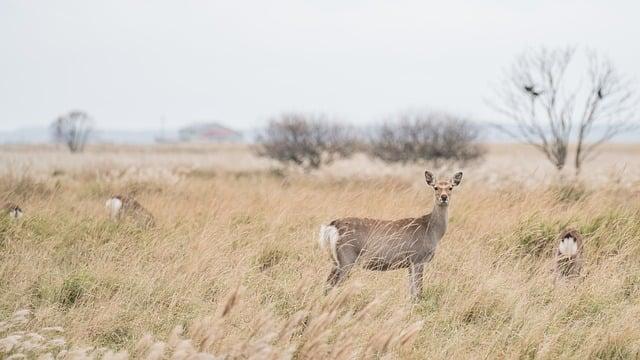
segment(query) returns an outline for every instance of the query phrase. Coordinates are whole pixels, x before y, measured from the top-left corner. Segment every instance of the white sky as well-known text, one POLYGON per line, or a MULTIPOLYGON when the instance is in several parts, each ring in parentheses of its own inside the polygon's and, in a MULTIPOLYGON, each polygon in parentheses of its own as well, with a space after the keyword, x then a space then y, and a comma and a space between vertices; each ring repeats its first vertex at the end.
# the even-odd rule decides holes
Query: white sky
POLYGON ((261 126, 270 115, 289 110, 329 112, 357 124, 379 120, 382 116, 399 110, 424 107, 452 111, 483 120, 493 119, 494 113, 484 104, 492 85, 517 54, 532 46, 580 45, 594 48, 609 56, 622 72, 640 80, 640 1, 555 0, 533 1, 444 1, 286 0, 264 1, 229 0, 225 1, 54 1, 0 0, 0 130, 46 125, 58 115, 72 109, 85 109, 95 118, 98 127, 114 129, 159 129, 162 117, 170 128, 201 120, 216 120, 243 130, 261 126))

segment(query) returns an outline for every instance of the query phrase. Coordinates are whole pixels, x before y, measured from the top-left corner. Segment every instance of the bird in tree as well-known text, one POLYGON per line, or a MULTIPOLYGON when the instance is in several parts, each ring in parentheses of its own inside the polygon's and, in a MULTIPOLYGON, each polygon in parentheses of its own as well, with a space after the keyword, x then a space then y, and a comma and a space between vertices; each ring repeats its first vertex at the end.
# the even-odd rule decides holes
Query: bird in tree
POLYGON ((530 94, 535 97, 540 95, 541 93, 542 92, 538 91, 535 90, 533 85, 525 85, 524 88, 524 90, 530 94))
POLYGON ((597 92, 597 95, 600 100, 601 98, 602 100, 603 96, 602 88, 599 88, 597 92))

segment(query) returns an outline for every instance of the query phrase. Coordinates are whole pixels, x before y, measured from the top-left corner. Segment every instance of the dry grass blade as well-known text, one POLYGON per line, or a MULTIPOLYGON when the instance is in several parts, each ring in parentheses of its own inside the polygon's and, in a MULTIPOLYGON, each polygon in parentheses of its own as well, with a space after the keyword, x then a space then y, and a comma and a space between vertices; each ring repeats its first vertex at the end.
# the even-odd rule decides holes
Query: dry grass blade
POLYGON ((224 317, 227 316, 234 306, 236 306, 239 300, 240 294, 242 290, 241 286, 237 286, 227 297, 222 308, 220 313, 220 317, 224 317))

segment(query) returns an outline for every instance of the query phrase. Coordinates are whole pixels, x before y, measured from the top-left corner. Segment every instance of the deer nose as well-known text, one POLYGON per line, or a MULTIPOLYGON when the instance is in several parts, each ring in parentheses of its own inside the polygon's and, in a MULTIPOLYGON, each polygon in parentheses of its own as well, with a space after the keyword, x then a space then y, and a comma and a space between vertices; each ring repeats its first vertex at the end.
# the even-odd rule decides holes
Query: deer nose
POLYGON ((440 196, 441 200, 442 201, 446 201, 448 200, 448 196, 444 194, 443 194, 440 196))

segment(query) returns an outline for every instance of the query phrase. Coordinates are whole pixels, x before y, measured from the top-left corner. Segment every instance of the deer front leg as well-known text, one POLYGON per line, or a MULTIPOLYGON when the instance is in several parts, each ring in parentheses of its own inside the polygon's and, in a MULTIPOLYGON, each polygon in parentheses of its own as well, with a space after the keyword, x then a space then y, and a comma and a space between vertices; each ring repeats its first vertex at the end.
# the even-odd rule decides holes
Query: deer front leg
POLYGON ((410 290, 411 298, 415 301, 421 297, 423 285, 423 277, 424 263, 414 264, 412 263, 409 268, 410 290))

